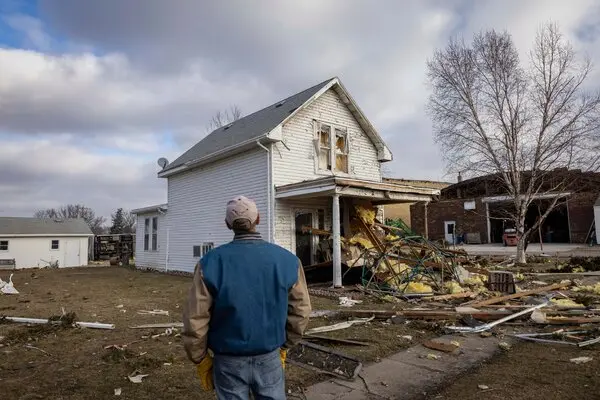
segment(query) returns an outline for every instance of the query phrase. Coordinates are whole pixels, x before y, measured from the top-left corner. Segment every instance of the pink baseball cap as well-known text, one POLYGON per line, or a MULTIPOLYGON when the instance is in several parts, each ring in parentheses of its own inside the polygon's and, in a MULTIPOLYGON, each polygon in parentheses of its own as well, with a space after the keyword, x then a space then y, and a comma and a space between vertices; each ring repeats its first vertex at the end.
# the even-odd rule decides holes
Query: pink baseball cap
POLYGON ((257 207, 254 201, 244 196, 238 196, 231 200, 227 203, 226 214, 226 221, 229 225, 233 225, 233 221, 240 219, 246 219, 250 221, 250 223, 255 223, 258 217, 258 212, 257 207))

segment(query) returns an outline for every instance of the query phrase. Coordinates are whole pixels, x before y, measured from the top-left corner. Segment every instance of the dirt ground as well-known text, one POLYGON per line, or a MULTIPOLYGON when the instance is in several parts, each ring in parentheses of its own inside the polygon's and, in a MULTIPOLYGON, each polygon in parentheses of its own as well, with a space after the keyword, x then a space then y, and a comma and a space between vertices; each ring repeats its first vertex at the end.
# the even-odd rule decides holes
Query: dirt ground
MULTIPOLYGON (((91 267, 85 268, 52 270, 46 269, 16 271, 12 280, 20 295, 0 295, 0 315, 36 318, 45 318, 62 314, 62 310, 75 313, 78 321, 112 323, 117 327, 113 330, 85 329, 4 323, 0 325, 0 378, 1 398, 18 400, 33 399, 103 399, 114 398, 114 390, 120 387, 122 399, 192 399, 213 398, 201 391, 192 364, 187 360, 181 340, 175 333, 150 338, 154 335, 165 333, 165 329, 129 329, 134 325, 181 321, 182 305, 191 281, 189 277, 167 275, 118 267, 91 267), (139 315, 137 311, 159 309, 170 311, 168 316, 139 315), (126 376, 135 372, 149 375, 139 384, 131 383, 126 376), (127 346, 122 350, 104 347, 111 345, 127 346)), ((329 346, 359 358, 363 363, 368 363, 435 336, 439 333, 435 325, 419 322, 396 325, 381 321, 374 321, 366 325, 356 325, 348 329, 323 335, 368 342, 369 346, 329 346), (401 337, 411 334, 413 341, 401 337)), ((296 392, 305 387, 328 377, 290 365, 285 371, 289 390, 296 392)), ((313 309, 336 309, 337 301, 312 296, 313 309)), ((310 327, 339 322, 318 318, 310 320, 310 327)), ((358 308, 393 307, 386 305, 363 303, 358 308)), ((5 271, 0 276, 6 280, 5 271)))
POLYGON ((434 400, 506 400, 563 400, 600 399, 600 346, 596 345, 581 349, 571 346, 523 342, 516 345, 508 352, 494 358, 489 362, 461 377, 437 394, 428 398, 434 400), (592 357, 593 361, 578 365, 568 360, 582 356, 592 357), (477 386, 484 385, 490 388, 483 391, 477 386))

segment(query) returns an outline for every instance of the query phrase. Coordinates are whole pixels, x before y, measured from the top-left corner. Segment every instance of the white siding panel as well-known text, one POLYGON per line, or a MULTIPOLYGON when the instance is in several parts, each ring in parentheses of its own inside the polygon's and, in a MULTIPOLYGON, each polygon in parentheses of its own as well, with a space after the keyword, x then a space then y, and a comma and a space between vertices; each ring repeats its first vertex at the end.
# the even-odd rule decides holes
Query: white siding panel
POLYGON ((141 214, 137 216, 136 229, 135 264, 137 266, 146 268, 165 269, 167 250, 167 219, 164 214, 156 213, 149 213, 145 214, 141 214), (157 250, 152 250, 152 217, 158 217, 158 225, 157 250), (146 217, 150 219, 149 246, 148 251, 144 250, 144 227, 146 217))
POLYGON ((15 259, 17 268, 27 268, 44 267, 48 266, 48 262, 59 261, 59 268, 84 266, 88 264, 89 237, 69 237, 57 236, 55 237, 18 237, 0 238, 1 241, 8 240, 9 244, 8 251, 0 251, 0 259, 15 259), (59 240, 59 247, 56 251, 51 249, 51 240, 59 240))
POLYGON ((349 137, 349 174, 339 174, 341 176, 381 182, 381 172, 380 163, 377 159, 377 150, 349 110, 334 90, 329 90, 303 110, 302 110, 283 127, 283 144, 277 144, 273 159, 274 165, 274 179, 275 185, 282 185, 320 178, 328 175, 315 173, 315 152, 313 120, 332 123, 348 128, 349 137))
POLYGON ((233 233, 224 225, 226 202, 237 195, 245 195, 256 202, 261 218, 258 230, 267 240, 268 230, 267 206, 268 188, 268 154, 265 150, 258 148, 197 169, 168 178, 168 210, 167 215, 169 230, 169 270, 193 272, 197 258, 193 257, 193 245, 200 245, 204 242, 213 242, 215 247, 232 240, 233 233))

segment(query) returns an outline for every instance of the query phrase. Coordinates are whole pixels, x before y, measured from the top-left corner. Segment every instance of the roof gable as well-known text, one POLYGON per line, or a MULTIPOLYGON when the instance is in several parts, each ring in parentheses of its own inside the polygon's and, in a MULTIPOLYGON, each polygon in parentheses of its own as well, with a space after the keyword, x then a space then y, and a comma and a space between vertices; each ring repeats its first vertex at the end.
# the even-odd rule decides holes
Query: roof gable
POLYGON ((45 236, 52 235, 79 235, 84 236, 93 234, 87 223, 82 219, 70 219, 58 220, 21 217, 0 217, 0 235, 30 235, 28 236, 41 235, 45 236))
POLYGON ((227 148, 253 139, 257 139, 270 132, 284 121, 295 111, 331 81, 330 79, 303 91, 239 119, 228 125, 223 126, 213 131, 175 160, 166 166, 162 172, 168 171, 195 160, 200 159, 227 148))
POLYGON ((274 133, 276 129, 291 119, 301 110, 329 89, 334 89, 356 119, 358 123, 378 150, 378 161, 392 161, 392 154, 374 127, 342 84, 337 77, 325 81, 256 112, 215 130, 159 172, 159 177, 164 177, 196 165, 203 161, 245 144, 250 144, 263 138, 267 138, 273 141, 280 141, 281 137, 274 133))

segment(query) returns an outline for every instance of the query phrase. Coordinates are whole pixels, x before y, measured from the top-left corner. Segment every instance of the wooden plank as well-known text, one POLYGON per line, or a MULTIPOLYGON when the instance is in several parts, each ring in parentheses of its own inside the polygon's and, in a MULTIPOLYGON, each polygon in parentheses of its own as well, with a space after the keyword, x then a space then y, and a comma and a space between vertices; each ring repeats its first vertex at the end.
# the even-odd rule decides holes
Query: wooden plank
POLYGON ((444 295, 440 295, 431 297, 427 297, 423 298, 423 300, 436 301, 442 301, 454 299, 467 298, 474 297, 476 294, 473 292, 464 292, 462 293, 457 293, 444 295))
POLYGON ((341 339, 324 336, 318 335, 313 335, 306 335, 304 336, 304 340, 310 341, 311 340, 319 340, 334 343, 353 345, 362 346, 369 346, 369 343, 364 342, 345 339, 341 339))
POLYGON ((530 290, 503 296, 495 297, 482 301, 475 303, 469 305, 473 307, 480 307, 498 303, 531 295, 551 291, 570 286, 571 282, 566 283, 560 283, 542 287, 535 289, 530 290))

